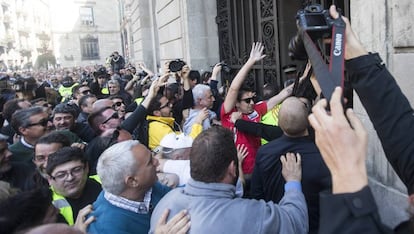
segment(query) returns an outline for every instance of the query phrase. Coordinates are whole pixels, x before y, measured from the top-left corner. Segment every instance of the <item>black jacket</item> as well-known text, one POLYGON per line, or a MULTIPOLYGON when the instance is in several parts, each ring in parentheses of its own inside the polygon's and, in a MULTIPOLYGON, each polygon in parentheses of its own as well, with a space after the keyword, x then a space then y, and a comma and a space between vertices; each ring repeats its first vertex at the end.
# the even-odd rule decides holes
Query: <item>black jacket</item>
POLYGON ((279 203, 284 194, 284 185, 286 182, 281 174, 282 168, 279 156, 284 155, 288 152, 297 153, 301 153, 302 165, 302 190, 305 196, 308 208, 309 222, 309 233, 317 233, 319 222, 319 192, 331 189, 332 185, 330 172, 324 162, 318 149, 313 140, 309 137, 302 137, 292 138, 284 135, 259 148, 256 158, 255 165, 251 181, 251 194, 254 199, 262 199, 279 203))

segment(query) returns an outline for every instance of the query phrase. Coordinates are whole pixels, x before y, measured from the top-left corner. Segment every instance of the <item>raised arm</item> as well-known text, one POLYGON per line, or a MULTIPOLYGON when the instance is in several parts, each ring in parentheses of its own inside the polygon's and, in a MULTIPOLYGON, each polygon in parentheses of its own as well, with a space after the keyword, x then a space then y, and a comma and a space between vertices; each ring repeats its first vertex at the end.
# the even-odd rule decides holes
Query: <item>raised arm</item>
MULTIPOLYGON (((270 110, 275 106, 281 103, 288 97, 292 95, 293 88, 294 84, 291 84, 285 88, 276 95, 271 98, 267 101, 267 109, 270 110)), ((305 79, 309 72, 311 68, 311 66, 310 62, 308 62, 304 71, 303 75, 299 78, 299 82, 301 82, 305 79)))
POLYGON ((234 107, 237 101, 237 95, 243 83, 246 78, 248 73, 251 69, 255 63, 263 59, 266 55, 263 54, 264 46, 259 42, 255 42, 257 43, 253 43, 249 58, 246 62, 233 80, 230 86, 226 97, 223 104, 225 113, 229 113, 234 107))
POLYGON ((148 74, 148 76, 152 77, 153 76, 155 75, 153 71, 149 70, 145 65, 145 64, 141 62, 142 63, 138 63, 138 67, 140 68, 148 74))
POLYGON ((292 84, 282 90, 276 95, 272 97, 266 102, 267 106, 267 110, 270 110, 275 106, 281 103, 288 97, 292 94, 294 84, 292 84))
POLYGON ((161 86, 165 85, 165 83, 168 78, 168 74, 165 74, 158 79, 154 80, 149 89, 148 95, 147 96, 144 100, 141 105, 145 107, 147 109, 152 99, 157 96, 157 94, 161 86))

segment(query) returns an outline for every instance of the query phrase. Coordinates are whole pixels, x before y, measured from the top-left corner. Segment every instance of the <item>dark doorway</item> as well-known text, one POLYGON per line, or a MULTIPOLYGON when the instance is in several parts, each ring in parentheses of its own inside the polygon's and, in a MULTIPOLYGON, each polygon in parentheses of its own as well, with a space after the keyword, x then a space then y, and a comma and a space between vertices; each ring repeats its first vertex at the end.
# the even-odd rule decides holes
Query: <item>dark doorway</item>
MULTIPOLYGON (((222 73, 223 84, 229 85, 234 76, 247 60, 249 56, 252 43, 258 41, 264 42, 266 58, 262 62, 255 65, 249 75, 249 78, 258 94, 262 94, 263 85, 267 83, 282 87, 285 78, 281 68, 286 65, 291 64, 296 64, 299 68, 305 63, 302 61, 292 61, 288 55, 288 45, 291 38, 295 35, 297 30, 295 17, 297 10, 309 3, 321 3, 326 9, 333 1, 326 0, 318 1, 295 0, 286 1, 268 0, 217 0, 217 14, 216 21, 218 25, 218 30, 220 54, 220 60, 226 62, 232 69, 230 73, 222 73)), ((349 0, 335 1, 335 3, 342 8, 345 15, 349 16, 349 0)))

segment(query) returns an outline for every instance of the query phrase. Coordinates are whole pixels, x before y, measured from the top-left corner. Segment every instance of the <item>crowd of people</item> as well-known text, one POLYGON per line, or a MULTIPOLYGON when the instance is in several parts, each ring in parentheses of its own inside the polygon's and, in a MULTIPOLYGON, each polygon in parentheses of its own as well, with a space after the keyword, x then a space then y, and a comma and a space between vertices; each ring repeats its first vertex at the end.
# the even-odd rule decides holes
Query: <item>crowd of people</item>
MULTIPOLYGON (((336 89, 329 103, 320 96, 321 91, 308 64, 302 75, 279 91, 269 84, 259 98, 248 81, 248 75, 253 66, 265 57, 263 45, 258 42, 253 45, 248 59, 224 92, 219 91, 218 80, 223 64, 218 62, 209 73, 201 74, 184 63, 175 73, 177 64, 165 63, 162 74, 157 74, 140 63, 137 70, 132 64, 126 64, 119 52, 114 52, 105 66, 53 70, 41 72, 2 74, 0 79, 2 116, 0 134, 0 233, 272 233, 372 233, 409 232, 414 230, 411 220, 400 224, 394 231, 382 224, 369 186, 365 162, 367 151, 367 132, 351 109, 344 111, 341 87, 336 89)), ((377 54, 368 53, 355 36, 347 19, 343 17, 346 24, 346 66, 353 87, 359 96, 379 136, 387 158, 408 189, 411 203, 406 206, 414 207, 413 140, 409 130, 414 124, 412 109, 407 100, 377 54)), ((340 17, 333 5, 329 10, 333 18, 340 17)))

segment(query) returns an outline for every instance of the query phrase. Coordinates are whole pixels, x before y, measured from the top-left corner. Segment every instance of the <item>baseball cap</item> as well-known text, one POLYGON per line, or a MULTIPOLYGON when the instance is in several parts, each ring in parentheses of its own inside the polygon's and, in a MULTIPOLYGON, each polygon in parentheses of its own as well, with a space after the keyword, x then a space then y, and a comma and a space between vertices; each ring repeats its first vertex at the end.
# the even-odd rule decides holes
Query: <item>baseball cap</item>
POLYGON ((160 144, 161 147, 165 148, 174 149, 178 149, 189 148, 192 146, 193 140, 190 136, 187 136, 183 134, 168 133, 170 134, 165 135, 161 141, 160 144))

